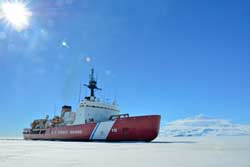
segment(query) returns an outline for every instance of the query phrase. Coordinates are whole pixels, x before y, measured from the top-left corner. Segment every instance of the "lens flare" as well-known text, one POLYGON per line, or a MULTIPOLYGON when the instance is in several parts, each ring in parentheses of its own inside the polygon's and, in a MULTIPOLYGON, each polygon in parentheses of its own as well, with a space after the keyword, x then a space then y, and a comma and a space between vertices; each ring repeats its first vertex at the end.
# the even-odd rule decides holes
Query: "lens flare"
POLYGON ((16 1, 15 2, 7 1, 8 2, 3 2, 0 6, 0 19, 3 19, 10 25, 15 29, 18 31, 21 31, 29 27, 30 24, 29 23, 30 17, 32 16, 32 12, 27 8, 25 3, 16 1))

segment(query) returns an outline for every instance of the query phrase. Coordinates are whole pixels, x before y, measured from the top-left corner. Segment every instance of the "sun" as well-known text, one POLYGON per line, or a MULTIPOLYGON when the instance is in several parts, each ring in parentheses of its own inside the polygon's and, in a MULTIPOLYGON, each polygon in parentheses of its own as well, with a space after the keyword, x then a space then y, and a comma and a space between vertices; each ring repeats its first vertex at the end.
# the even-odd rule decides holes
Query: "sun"
POLYGON ((18 31, 21 31, 29 27, 30 24, 29 23, 31 15, 32 17, 32 12, 27 8, 25 3, 16 1, 15 2, 7 1, 0 4, 0 19, 3 19, 10 25, 15 29, 18 31))

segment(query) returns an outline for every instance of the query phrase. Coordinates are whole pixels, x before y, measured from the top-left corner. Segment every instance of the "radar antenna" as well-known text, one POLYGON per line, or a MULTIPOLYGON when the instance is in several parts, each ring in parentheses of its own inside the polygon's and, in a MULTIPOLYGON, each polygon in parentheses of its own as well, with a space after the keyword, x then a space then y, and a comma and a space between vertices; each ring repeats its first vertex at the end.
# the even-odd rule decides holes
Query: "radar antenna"
POLYGON ((91 100, 89 99, 93 98, 95 99, 96 98, 95 95, 95 90, 94 92, 95 88, 97 90, 101 90, 101 89, 97 87, 97 82, 94 76, 94 70, 92 67, 91 72, 89 76, 89 84, 84 84, 84 86, 88 87, 90 89, 91 93, 89 97, 85 97, 85 99, 91 100))

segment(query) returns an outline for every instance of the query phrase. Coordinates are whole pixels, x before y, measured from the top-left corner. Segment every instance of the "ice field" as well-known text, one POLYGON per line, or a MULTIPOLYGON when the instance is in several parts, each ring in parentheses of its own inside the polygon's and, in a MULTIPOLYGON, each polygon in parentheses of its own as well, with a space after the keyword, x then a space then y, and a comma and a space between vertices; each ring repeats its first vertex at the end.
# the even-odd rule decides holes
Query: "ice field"
POLYGON ((140 143, 136 142, 120 143, 90 142, 74 142, 40 141, 26 141, 18 139, 0 139, 0 167, 42 167, 46 166, 61 167, 84 167, 82 166, 91 167, 104 166, 115 167, 119 166, 124 167, 138 166, 149 167, 167 166, 172 167, 209 167, 213 166, 220 167, 250 167, 250 137, 198 137, 192 138, 184 137, 160 138, 150 143, 140 143))

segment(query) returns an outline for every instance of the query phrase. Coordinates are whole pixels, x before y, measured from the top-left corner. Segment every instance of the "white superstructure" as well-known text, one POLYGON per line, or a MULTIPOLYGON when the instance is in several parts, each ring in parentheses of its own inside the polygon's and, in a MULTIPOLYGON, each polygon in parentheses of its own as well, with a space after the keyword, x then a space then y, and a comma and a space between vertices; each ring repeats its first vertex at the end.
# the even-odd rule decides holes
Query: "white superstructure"
POLYGON ((75 120, 73 124, 80 124, 92 122, 97 122, 106 121, 110 119, 110 116, 114 115, 118 115, 120 112, 118 108, 115 104, 109 104, 92 100, 84 99, 85 100, 81 101, 80 105, 76 113, 75 120))
POLYGON ((97 82, 94 78, 94 70, 92 69, 91 71, 89 84, 84 86, 87 86, 91 91, 91 92, 90 96, 85 97, 85 99, 80 102, 80 105, 76 112, 71 112, 71 108, 69 105, 70 109, 69 109, 64 112, 62 109, 62 111, 61 118, 62 116, 63 123, 68 125, 71 124, 75 125, 88 123, 93 122, 97 123, 99 122, 108 121, 112 115, 117 115, 121 114, 119 109, 114 102, 111 104, 107 103, 97 100, 94 94, 94 89, 101 89, 96 86, 97 82))

